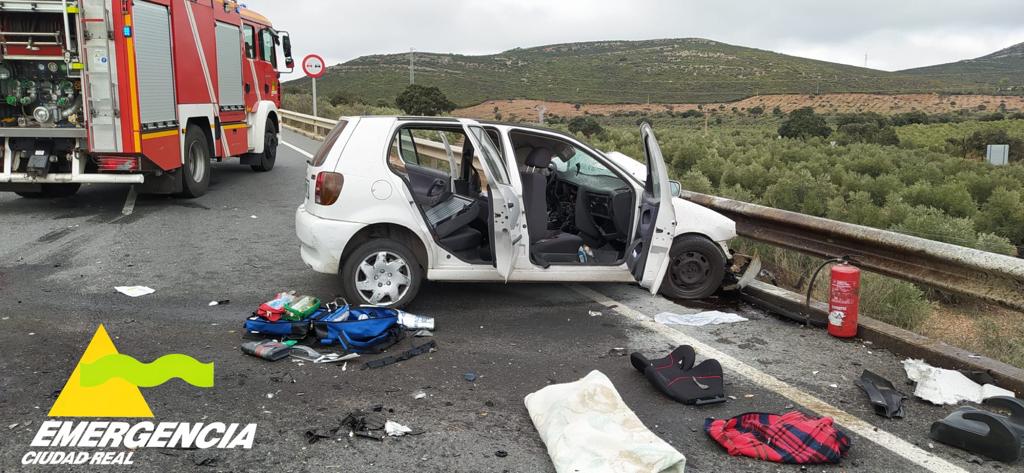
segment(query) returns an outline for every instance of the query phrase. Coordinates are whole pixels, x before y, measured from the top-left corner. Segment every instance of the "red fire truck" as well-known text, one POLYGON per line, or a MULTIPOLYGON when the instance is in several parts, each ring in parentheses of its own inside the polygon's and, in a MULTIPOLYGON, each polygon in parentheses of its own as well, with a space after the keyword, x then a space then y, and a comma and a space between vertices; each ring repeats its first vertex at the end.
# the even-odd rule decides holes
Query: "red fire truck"
POLYGON ((211 161, 235 157, 259 173, 274 167, 278 139, 281 92, 278 58, 283 55, 284 68, 294 68, 288 33, 275 30, 268 19, 230 0, 0 0, 0 191, 13 191, 24 197, 62 197, 74 194, 83 183, 116 183, 138 185, 141 192, 174 193, 193 198, 205 193, 210 181, 211 161))

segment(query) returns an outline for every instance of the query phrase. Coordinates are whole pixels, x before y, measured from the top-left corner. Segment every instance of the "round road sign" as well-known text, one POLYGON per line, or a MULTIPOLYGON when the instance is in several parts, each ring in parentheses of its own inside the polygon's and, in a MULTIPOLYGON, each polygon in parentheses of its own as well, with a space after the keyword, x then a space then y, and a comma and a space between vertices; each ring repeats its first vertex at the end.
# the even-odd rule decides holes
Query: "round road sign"
POLYGON ((320 78, 326 73, 326 67, 323 58, 318 55, 310 54, 305 57, 302 62, 302 69, 308 77, 315 78, 320 78))

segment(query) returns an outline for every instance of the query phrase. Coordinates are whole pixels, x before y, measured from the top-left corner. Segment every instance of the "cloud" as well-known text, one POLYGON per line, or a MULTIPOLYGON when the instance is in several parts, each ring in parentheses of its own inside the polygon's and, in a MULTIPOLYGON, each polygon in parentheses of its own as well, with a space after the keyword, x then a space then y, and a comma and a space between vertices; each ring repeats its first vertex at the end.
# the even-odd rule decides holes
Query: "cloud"
POLYGON ((325 57, 330 65, 365 55, 402 52, 414 48, 419 51, 488 54, 513 48, 567 42, 625 39, 703 37, 728 43, 861 66, 866 51, 870 67, 892 70, 942 63, 981 56, 1024 40, 1024 29, 1018 21, 1024 16, 1024 3, 1019 0, 864 0, 857 2, 823 2, 819 0, 777 0, 773 1, 735 0, 557 0, 384 0, 362 1, 324 0, 249 0, 247 5, 271 18, 277 28, 291 31, 296 57, 315 52, 325 57))

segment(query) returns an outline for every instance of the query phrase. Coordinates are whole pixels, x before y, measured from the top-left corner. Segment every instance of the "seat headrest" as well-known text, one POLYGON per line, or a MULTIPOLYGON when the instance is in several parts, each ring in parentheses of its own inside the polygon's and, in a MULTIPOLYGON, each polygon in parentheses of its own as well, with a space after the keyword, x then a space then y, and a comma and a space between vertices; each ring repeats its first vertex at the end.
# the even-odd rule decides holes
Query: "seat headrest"
POLYGON ((538 148, 533 150, 527 158, 525 164, 528 166, 539 168, 547 168, 554 157, 554 155, 552 151, 546 148, 538 148))

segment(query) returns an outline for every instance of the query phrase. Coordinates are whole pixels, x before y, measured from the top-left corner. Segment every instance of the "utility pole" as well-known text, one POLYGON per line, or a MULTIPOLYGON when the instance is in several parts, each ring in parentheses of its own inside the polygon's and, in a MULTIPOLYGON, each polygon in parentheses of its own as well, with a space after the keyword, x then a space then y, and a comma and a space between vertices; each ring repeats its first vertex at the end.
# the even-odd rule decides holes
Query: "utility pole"
POLYGON ((704 111, 705 118, 704 129, 704 137, 708 137, 709 127, 709 113, 710 113, 706 108, 704 111))
POLYGON ((409 60, 409 82, 411 86, 415 83, 414 60, 414 55, 415 49, 410 47, 409 60))

